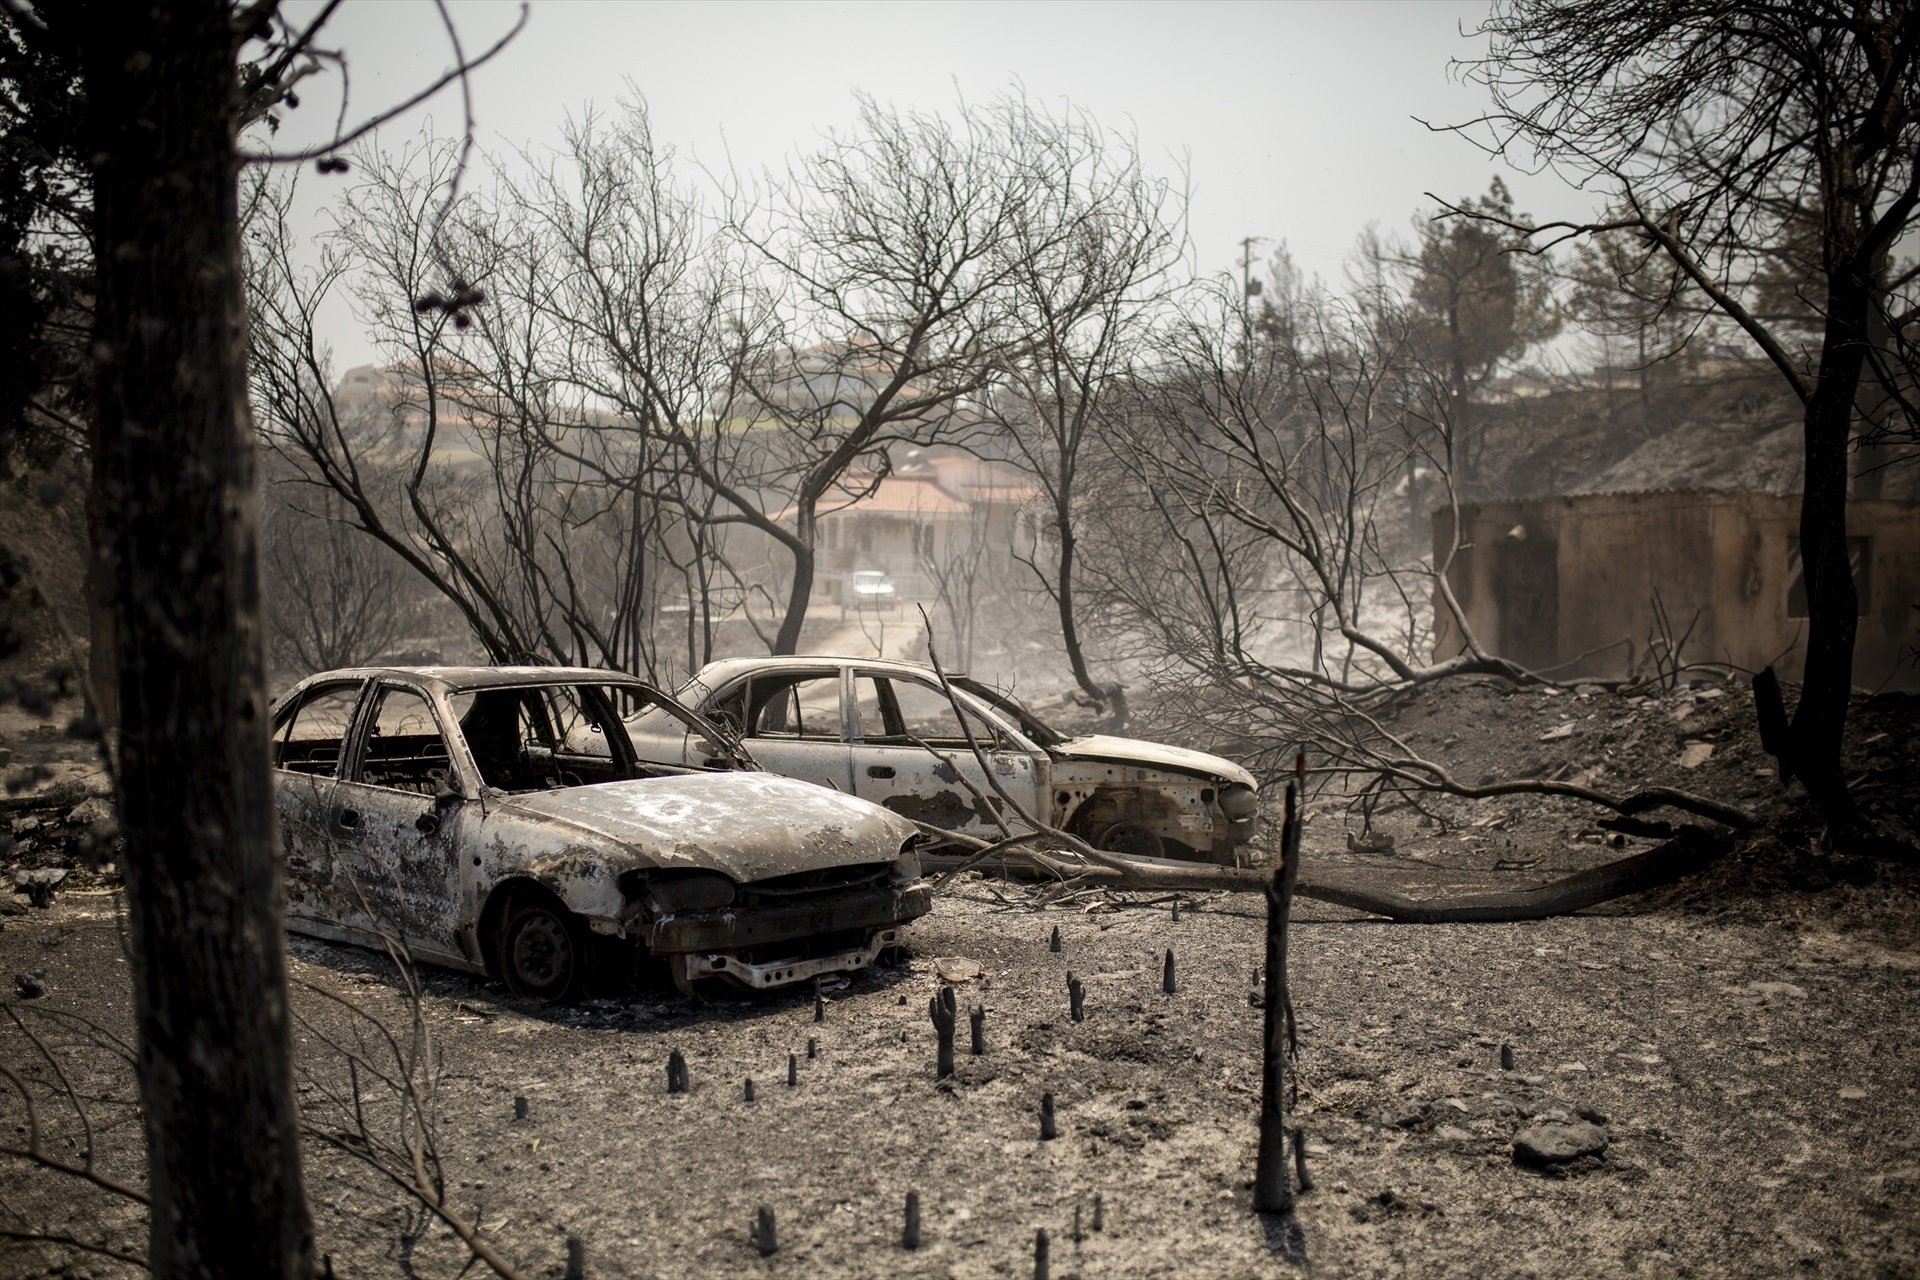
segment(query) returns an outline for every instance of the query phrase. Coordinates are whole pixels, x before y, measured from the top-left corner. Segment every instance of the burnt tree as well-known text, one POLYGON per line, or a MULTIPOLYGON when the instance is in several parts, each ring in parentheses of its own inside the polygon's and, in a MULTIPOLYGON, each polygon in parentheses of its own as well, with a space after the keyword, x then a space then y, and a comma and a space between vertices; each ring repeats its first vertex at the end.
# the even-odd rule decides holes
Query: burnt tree
MULTIPOLYGON (((1693 289, 1754 344, 1804 406, 1804 488, 1799 532, 1810 618, 1803 688, 1781 756, 1784 771, 1800 775, 1832 824, 1847 828, 1855 817, 1840 764, 1859 606, 1845 537, 1849 460, 1863 375, 1873 369, 1889 393, 1874 414, 1910 404, 1915 269, 1897 260, 1920 205, 1920 16, 1906 0, 1817 0, 1802 4, 1626 1, 1516 0, 1499 5, 1479 33, 1491 38, 1487 56, 1464 64, 1467 76, 1488 86, 1494 105, 1488 116, 1456 128, 1493 153, 1560 170, 1586 187, 1607 190, 1616 212, 1594 221, 1527 226, 1493 217, 1541 247, 1585 235, 1626 235, 1658 246, 1693 289), (1812 341, 1796 343, 1793 323, 1768 315, 1759 305, 1772 261, 1796 236, 1816 244, 1799 271, 1811 309, 1824 319, 1812 341)), ((1872 420, 1866 434, 1885 434, 1887 423, 1872 420)), ((1454 210, 1486 220, 1486 210, 1454 210)))
POLYGON ((151 1199, 150 1266, 156 1276, 308 1277, 314 1272, 312 1228, 303 1191, 291 1073, 280 884, 268 770, 255 480, 247 405, 235 132, 244 105, 235 62, 246 28, 220 0, 180 0, 165 6, 98 5, 79 29, 94 179, 93 233, 96 251, 94 484, 99 507, 96 553, 113 585, 120 725, 118 776, 130 949, 151 1199))

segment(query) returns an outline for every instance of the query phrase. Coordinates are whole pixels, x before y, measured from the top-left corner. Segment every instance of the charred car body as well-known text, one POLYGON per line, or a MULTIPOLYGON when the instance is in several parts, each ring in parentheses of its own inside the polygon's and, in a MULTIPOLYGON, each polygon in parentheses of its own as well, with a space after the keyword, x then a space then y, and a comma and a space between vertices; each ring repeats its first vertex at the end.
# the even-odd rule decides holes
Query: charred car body
POLYGON ((289 929, 375 947, 397 940, 416 958, 501 978, 518 994, 553 1000, 577 993, 590 968, 632 966, 648 955, 664 961, 682 990, 704 978, 760 989, 866 967, 901 940, 900 927, 929 910, 911 824, 867 801, 760 771, 713 726, 643 681, 588 668, 357 668, 312 675, 274 706, 272 755, 286 869, 289 929), (622 727, 628 716, 671 721, 703 749, 692 767, 640 760, 622 727))
MULTIPOLYGON (((708 665, 678 692, 680 699, 740 738, 765 769, 858 795, 930 826, 987 838, 1001 834, 992 810, 1005 807, 995 783, 1043 822, 1087 839, 1098 848, 1138 856, 1241 863, 1256 826, 1258 789, 1252 774, 1223 757, 1150 742, 1100 735, 1069 737, 1050 728, 1010 697, 980 682, 953 675, 951 703, 934 669, 911 663, 826 657, 728 659, 708 665)), ((660 761, 691 764, 703 760, 701 745, 656 713, 628 721, 637 750, 660 761)))

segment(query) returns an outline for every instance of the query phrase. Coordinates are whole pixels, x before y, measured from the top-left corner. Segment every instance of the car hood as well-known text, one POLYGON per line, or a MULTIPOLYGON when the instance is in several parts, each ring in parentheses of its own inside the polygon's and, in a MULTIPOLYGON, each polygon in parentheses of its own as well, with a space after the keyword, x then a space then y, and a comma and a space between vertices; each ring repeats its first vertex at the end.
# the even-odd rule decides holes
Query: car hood
POLYGON ((634 865, 715 870, 741 884, 834 866, 892 861, 918 828, 875 804, 816 785, 765 773, 714 773, 625 781, 513 796, 499 807, 538 819, 556 820, 634 851, 634 865))
POLYGON ((1054 753, 1071 759, 1160 768, 1252 786, 1257 785, 1252 774, 1233 762, 1217 755, 1148 741, 1101 735, 1089 735, 1070 739, 1050 748, 1054 753))

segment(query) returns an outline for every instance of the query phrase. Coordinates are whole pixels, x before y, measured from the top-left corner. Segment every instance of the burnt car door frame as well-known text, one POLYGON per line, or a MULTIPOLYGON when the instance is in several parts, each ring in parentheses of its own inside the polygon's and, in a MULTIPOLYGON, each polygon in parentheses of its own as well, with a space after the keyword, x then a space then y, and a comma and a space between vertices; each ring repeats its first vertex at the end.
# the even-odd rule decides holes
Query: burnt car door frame
POLYGON ((472 788, 460 778, 451 744, 465 739, 449 729, 447 716, 432 693, 412 683, 384 676, 368 682, 335 793, 332 828, 358 881, 358 890, 379 910, 372 931, 384 937, 394 931, 408 950, 429 958, 465 958, 460 943, 459 923, 473 914, 475 890, 463 850, 472 823, 465 811, 472 788), (425 793, 366 780, 379 713, 388 696, 398 693, 421 701, 447 754, 444 783, 425 793))
POLYGON ((717 705, 738 695, 741 703, 739 736, 750 756, 768 771, 823 785, 847 795, 856 793, 849 737, 850 718, 849 679, 846 667, 798 663, 752 672, 733 683, 714 690, 693 708, 703 719, 714 720, 717 705), (832 680, 835 686, 836 728, 832 738, 809 739, 804 736, 761 737, 755 734, 755 722, 767 703, 757 695, 756 686, 767 683, 784 685, 789 692, 804 680, 832 680))
POLYGON ((849 744, 857 794, 914 819, 986 838, 998 837, 1001 828, 991 815, 981 812, 981 801, 956 778, 965 776, 992 807, 1011 820, 995 787, 995 781, 1030 811, 1045 820, 1048 754, 982 701, 955 687, 953 700, 967 716, 994 729, 994 741, 978 743, 986 769, 961 737, 928 742, 944 763, 935 761, 924 746, 906 740, 897 686, 908 685, 945 704, 948 697, 936 681, 853 662, 843 668, 849 699, 849 744), (876 740, 871 740, 858 716, 857 682, 863 678, 876 682, 882 714, 888 718, 876 740), (929 779, 928 787, 946 787, 929 800, 924 790, 906 784, 917 775, 929 779), (930 807, 917 809, 914 799, 930 807))
POLYGON ((341 848, 334 829, 337 789, 360 721, 367 708, 368 677, 355 677, 321 682, 301 691, 301 696, 282 709, 271 725, 274 776, 281 837, 281 853, 290 913, 319 927, 362 929, 372 924, 353 897, 341 868, 341 848), (290 731, 302 713, 328 694, 352 688, 353 702, 342 727, 330 771, 296 768, 283 754, 289 745, 280 736, 290 731), (310 903, 328 915, 314 916, 304 909, 310 903))

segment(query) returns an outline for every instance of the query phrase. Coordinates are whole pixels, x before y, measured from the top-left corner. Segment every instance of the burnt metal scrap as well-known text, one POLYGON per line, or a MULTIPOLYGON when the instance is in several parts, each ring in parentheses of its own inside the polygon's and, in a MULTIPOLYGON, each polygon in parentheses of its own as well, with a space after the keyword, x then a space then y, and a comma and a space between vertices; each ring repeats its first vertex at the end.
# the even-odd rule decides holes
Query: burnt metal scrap
POLYGON ((681 989, 709 979, 755 990, 870 967, 932 903, 920 876, 918 831, 905 820, 868 801, 759 771, 726 745, 726 734, 641 680, 586 668, 352 668, 301 681, 273 710, 273 759, 287 873, 290 929, 378 948, 397 941, 418 959, 502 978, 516 994, 552 1000, 576 994, 597 966, 629 973, 640 955, 663 960, 681 989), (631 714, 701 742, 706 758, 690 767, 641 760, 622 720, 631 714))

